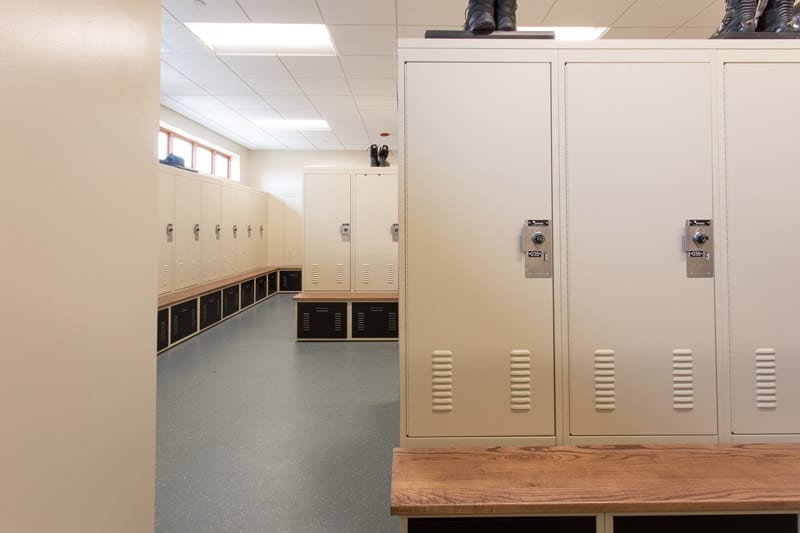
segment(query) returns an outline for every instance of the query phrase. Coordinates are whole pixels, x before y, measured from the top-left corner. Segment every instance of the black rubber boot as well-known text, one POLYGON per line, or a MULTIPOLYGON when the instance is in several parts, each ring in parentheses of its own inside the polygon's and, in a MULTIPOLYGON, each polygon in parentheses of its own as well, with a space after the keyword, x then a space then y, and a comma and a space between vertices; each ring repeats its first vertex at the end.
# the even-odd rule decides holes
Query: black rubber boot
POLYGON ((790 32, 794 31, 792 23, 792 13, 794 0, 769 0, 765 7, 763 14, 758 19, 757 31, 762 32, 790 32))
POLYGON ((374 144, 370 146, 370 166, 373 167, 377 167, 381 165, 379 165, 378 154, 378 146, 374 144))
POLYGON ((495 7, 495 23, 497 31, 516 31, 516 20, 517 0, 496 0, 495 7))
POLYGON ((378 153, 378 158, 379 164, 376 166, 385 167, 389 166, 387 159, 389 152, 389 147, 386 145, 382 145, 378 153))
POLYGON ((800 3, 794 7, 792 21, 793 31, 800 32, 800 3))
POLYGON ((495 29, 495 8, 494 10, 495 0, 469 0, 467 10, 466 23, 465 21, 464 30, 476 33, 492 33, 495 29))
POLYGON ((712 36, 711 38, 719 37, 722 33, 745 32, 755 32, 757 25, 757 19, 759 4, 763 6, 764 0, 726 0, 725 13, 719 28, 712 36))

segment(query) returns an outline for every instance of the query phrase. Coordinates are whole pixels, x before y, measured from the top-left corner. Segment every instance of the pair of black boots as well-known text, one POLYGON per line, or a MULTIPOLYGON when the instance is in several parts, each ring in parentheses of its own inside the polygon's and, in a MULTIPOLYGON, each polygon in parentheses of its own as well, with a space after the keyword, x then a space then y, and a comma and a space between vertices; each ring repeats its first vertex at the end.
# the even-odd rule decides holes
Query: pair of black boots
POLYGON ((387 159, 389 152, 389 147, 386 145, 382 145, 380 148, 374 144, 370 146, 370 167, 388 167, 389 165, 387 159))
POLYGON ((463 30, 478 33, 490 33, 494 31, 516 31, 516 20, 517 0, 469 0, 467 9, 466 20, 463 30))
POLYGON ((726 33, 743 33, 762 32, 781 33, 798 31, 793 24, 793 8, 794 0, 726 0, 725 14, 719 28, 712 38, 717 38, 726 33))

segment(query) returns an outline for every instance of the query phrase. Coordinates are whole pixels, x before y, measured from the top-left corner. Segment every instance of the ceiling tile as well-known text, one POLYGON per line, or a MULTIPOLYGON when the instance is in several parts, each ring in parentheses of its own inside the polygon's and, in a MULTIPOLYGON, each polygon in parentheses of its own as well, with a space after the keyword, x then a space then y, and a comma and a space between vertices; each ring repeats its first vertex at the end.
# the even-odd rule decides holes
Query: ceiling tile
POLYGON ((219 100, 232 109, 236 110, 247 109, 271 109, 261 97, 252 95, 248 95, 246 96, 218 96, 219 100))
POLYGON ((162 59, 176 70, 210 93, 221 95, 244 95, 253 94, 253 91, 242 82, 226 65, 215 56, 210 53, 206 54, 162 54, 162 59))
POLYGON ((621 28, 617 27, 611 27, 603 37, 603 39, 662 39, 667 37, 676 28, 645 28, 625 27, 621 28))
POLYGON ((544 25, 559 26, 611 26, 636 0, 605 0, 601 2, 597 0, 558 0, 544 20, 544 25))
POLYGON ((715 29, 719 26, 724 15, 725 9, 725 0, 716 0, 709 6, 695 17, 686 23, 686 27, 715 27, 715 29))
POLYGON ((424 38, 426 30, 448 30, 455 31, 462 30, 463 26, 461 25, 453 25, 445 26, 441 25, 435 26, 431 25, 423 26, 398 26, 397 33, 397 38, 424 38))
POLYGON ((344 124, 350 126, 359 126, 363 127, 361 116, 357 109, 354 105, 351 109, 320 109, 320 115, 331 124, 344 124))
POLYGON ((248 22, 247 17, 235 0, 206 0, 205 5, 198 4, 193 0, 162 0, 161 4, 181 22, 248 22))
POLYGON ((366 110, 389 110, 396 111, 397 107, 397 99, 392 96, 356 96, 355 99, 359 109, 363 111, 366 110))
POLYGON ((290 149, 314 149, 314 147, 300 132, 270 132, 270 135, 290 149))
POLYGON ((319 120, 323 119, 322 115, 318 111, 312 110, 288 110, 280 114, 282 115, 278 118, 281 118, 295 120, 319 120))
POLYGON ((303 92, 299 85, 292 79, 254 79, 246 78, 244 81, 258 94, 264 96, 298 95, 302 95, 303 92))
POLYGON ((267 134, 263 134, 263 136, 252 136, 247 139, 247 148, 251 150, 276 150, 283 149, 286 147, 273 137, 267 134))
POLYGON ((160 78, 161 94, 172 95, 206 95, 206 91, 201 88, 171 67, 162 61, 160 71, 160 78))
POLYGON ((395 0, 316 0, 326 24, 395 24, 395 0))
POLYGON ((332 56, 328 57, 310 56, 281 56, 281 61, 293 77, 298 78, 343 78, 344 74, 340 65, 338 57, 332 56))
POLYGON ((356 110, 356 103, 352 96, 319 95, 317 96, 310 96, 310 98, 317 110, 356 110))
POLYGON ((182 24, 178 23, 163 23, 161 27, 162 53, 195 54, 203 54, 209 52, 208 48, 191 32, 182 24))
POLYGON ((343 145, 333 132, 327 131, 311 131, 309 132, 303 132, 303 136, 314 145, 315 148, 320 149, 340 150, 345 148, 343 145))
POLYGON ((679 28, 668 36, 669 39, 708 39, 717 29, 716 25, 709 27, 687 27, 679 28))
POLYGON ((341 56, 341 61, 344 71, 348 78, 395 78, 397 74, 397 64, 395 56, 341 56))
POLYGON ((335 129, 334 132, 336 136, 344 145, 365 147, 369 144, 369 138, 365 130, 362 126, 360 129, 335 129))
POLYGON ((299 78, 296 80, 307 96, 324 95, 350 95, 351 91, 345 78, 299 78))
POLYGON ((402 0, 397 2, 398 21, 399 25, 463 25, 465 9, 467 3, 463 0, 402 0))
POLYGON ((249 121, 278 119, 283 118, 278 112, 270 108, 271 109, 241 109, 237 112, 249 121))
POLYGON ((396 94, 396 87, 397 83, 395 79, 391 78, 349 78, 348 81, 353 94, 361 96, 390 96, 394 97, 396 94))
POLYGON ((335 47, 339 55, 395 55, 397 50, 397 34, 395 25, 359 25, 333 25, 328 27, 335 47))
POLYGON ((637 0, 635 4, 613 24, 617 27, 679 27, 695 17, 712 3, 710 0, 637 0))
POLYGON ((212 96, 190 95, 173 95, 172 99, 189 108, 196 110, 200 110, 204 111, 209 110, 230 110, 223 102, 212 96))
POLYGON ((518 26, 534 26, 541 25, 547 15, 556 2, 556 0, 518 0, 517 20, 518 26))
POLYGON ((297 111, 316 111, 310 101, 304 95, 276 95, 272 96, 264 96, 264 98, 270 106, 282 114, 286 112, 297 111))
POLYGON ((177 18, 176 20, 167 10, 162 7, 161 10, 161 23, 177 22, 177 18))
POLYGON ((238 0, 238 2, 252 21, 259 23, 283 23, 306 24, 319 24, 323 22, 322 18, 314 0, 293 0, 289 1, 283 0, 238 0))
POLYGON ((220 58, 235 72, 243 78, 266 79, 280 79, 291 78, 290 74, 286 69, 278 58, 274 56, 224 56, 220 58))

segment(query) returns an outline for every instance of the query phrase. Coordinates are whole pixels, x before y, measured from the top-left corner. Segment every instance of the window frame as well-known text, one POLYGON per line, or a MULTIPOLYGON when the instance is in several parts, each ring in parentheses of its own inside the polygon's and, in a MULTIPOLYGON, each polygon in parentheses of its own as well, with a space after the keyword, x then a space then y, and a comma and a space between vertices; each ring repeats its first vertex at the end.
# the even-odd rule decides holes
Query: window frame
POLYGON ((158 131, 167 135, 167 154, 173 153, 173 142, 175 137, 191 144, 192 148, 192 156, 189 168, 196 169, 197 148, 200 147, 211 152, 211 175, 220 179, 225 179, 232 180, 232 156, 201 142, 196 141, 184 135, 179 134, 167 128, 161 126, 158 131), (226 163, 225 176, 218 175, 216 172, 217 160, 216 155, 223 157, 226 163))

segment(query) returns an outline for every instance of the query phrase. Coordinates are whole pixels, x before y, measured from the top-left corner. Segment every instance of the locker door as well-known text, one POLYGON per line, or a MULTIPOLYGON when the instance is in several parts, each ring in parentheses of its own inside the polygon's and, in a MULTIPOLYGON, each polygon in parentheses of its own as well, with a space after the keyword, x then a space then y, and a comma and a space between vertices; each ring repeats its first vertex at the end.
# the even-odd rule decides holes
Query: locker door
POLYGON ((800 111, 791 99, 779 95, 796 95, 800 90, 800 63, 771 63, 767 64, 725 64, 725 118, 728 218, 728 252, 733 430, 735 434, 753 434, 800 433, 800 418, 796 412, 800 400, 800 357, 800 335, 798 317, 800 257, 796 249, 800 227, 797 209, 800 187, 796 162, 796 126, 800 120, 800 111))
POLYGON ((201 223, 201 185, 198 179, 180 176, 176 176, 175 181, 176 209, 176 219, 174 232, 175 238, 175 263, 176 267, 173 290, 178 290, 200 283, 200 232, 196 231, 201 223))
POLYGON ((393 229, 398 222, 397 185, 397 174, 379 173, 359 173, 354 176, 353 234, 353 242, 355 258, 354 270, 355 292, 396 291, 398 286, 397 277, 398 243, 394 235, 393 229))
POLYGON ((238 203, 237 190, 230 186, 222 186, 222 218, 221 237, 222 259, 222 277, 234 275, 238 272, 238 239, 241 234, 241 230, 238 225, 238 203))
POLYGON ((283 259, 283 212, 284 208, 281 199, 273 194, 268 194, 268 218, 267 222, 268 244, 268 254, 267 258, 268 266, 280 266, 284 264, 283 259))
POLYGON ((201 217, 202 217, 200 236, 202 261, 201 259, 201 279, 203 283, 214 280, 220 277, 221 249, 221 186, 216 183, 203 181, 201 186, 202 192, 201 217), (220 224, 220 232, 215 231, 220 224))
POLYGON ((252 191, 242 189, 238 191, 238 207, 239 227, 241 230, 239 238, 239 270, 243 272, 253 269, 253 248, 254 236, 253 205, 253 195, 252 191))
POLYGON ((303 283, 303 291, 350 291, 350 271, 351 237, 349 233, 350 220, 350 174, 314 174, 305 176, 304 187, 304 238, 305 256, 303 283))
POLYGON ((712 114, 711 65, 703 63, 617 64, 566 64, 566 154, 570 420, 572 435, 669 435, 716 434, 716 404, 714 278, 688 278, 683 240, 687 219, 712 219, 712 114))
POLYGON ((304 226, 303 203, 304 201, 302 192, 289 192, 284 194, 282 199, 284 203, 283 212, 283 252, 282 256, 283 260, 283 265, 290 266, 298 266, 304 263, 303 255, 304 247, 304 226))
POLYGON ((527 219, 552 219, 551 186, 551 80, 549 63, 410 63, 406 65, 406 112, 405 227, 401 227, 404 243, 405 343, 407 387, 407 425, 409 437, 554 436, 553 279, 527 279, 521 238, 527 219))
POLYGON ((162 170, 159 174, 159 192, 158 253, 159 262, 158 273, 158 294, 163 294, 171 291, 173 282, 174 248, 175 202, 175 178, 173 174, 162 170))
POLYGON ((268 266, 268 220, 269 198, 267 194, 263 193, 257 193, 257 213, 258 215, 256 233, 257 241, 256 268, 262 268, 268 266))

